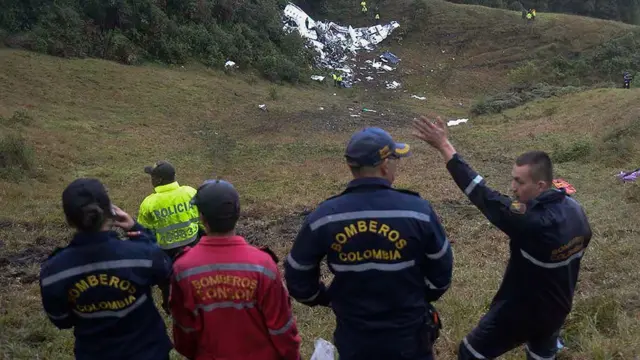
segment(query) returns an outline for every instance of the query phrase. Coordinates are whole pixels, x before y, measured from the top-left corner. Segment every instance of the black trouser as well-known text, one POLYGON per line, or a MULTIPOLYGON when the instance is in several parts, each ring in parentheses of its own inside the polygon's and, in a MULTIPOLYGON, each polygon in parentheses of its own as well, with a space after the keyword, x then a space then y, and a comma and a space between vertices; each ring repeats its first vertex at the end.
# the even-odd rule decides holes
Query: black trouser
POLYGON ((380 332, 365 333, 353 331, 338 327, 334 334, 334 342, 339 354, 339 360, 433 360, 433 346, 438 337, 441 326, 440 320, 434 307, 429 304, 429 309, 421 326, 414 330, 407 331, 403 330, 380 332), (434 322, 433 313, 437 315, 434 322))
POLYGON ((400 337, 395 334, 355 334, 357 333, 345 334, 337 331, 333 339, 339 354, 339 360, 433 360, 433 355, 432 346, 425 344, 422 340, 422 334, 416 332, 415 336, 400 337))
POLYGON ((498 305, 491 308, 487 314, 481 319, 479 324, 463 339, 459 346, 458 360, 493 359, 524 344, 527 351, 527 360, 553 360, 557 351, 557 342, 562 321, 557 321, 552 324, 541 324, 542 318, 533 316, 524 308, 518 311, 514 308, 509 309, 504 305, 498 305))

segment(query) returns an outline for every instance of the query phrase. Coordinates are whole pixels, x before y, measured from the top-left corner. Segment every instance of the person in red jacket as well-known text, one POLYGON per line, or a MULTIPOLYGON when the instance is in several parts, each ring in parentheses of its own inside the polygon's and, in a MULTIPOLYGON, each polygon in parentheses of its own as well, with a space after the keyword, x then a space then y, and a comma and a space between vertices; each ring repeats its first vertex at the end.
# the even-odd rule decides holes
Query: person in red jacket
POLYGON ((169 302, 174 323, 173 330, 175 349, 189 360, 223 359, 228 360, 300 360, 300 338, 291 308, 291 301, 272 254, 248 244, 244 238, 235 234, 235 226, 240 214, 239 194, 231 184, 222 180, 209 180, 200 186, 191 203, 197 207, 207 234, 193 247, 187 247, 174 262, 169 302))

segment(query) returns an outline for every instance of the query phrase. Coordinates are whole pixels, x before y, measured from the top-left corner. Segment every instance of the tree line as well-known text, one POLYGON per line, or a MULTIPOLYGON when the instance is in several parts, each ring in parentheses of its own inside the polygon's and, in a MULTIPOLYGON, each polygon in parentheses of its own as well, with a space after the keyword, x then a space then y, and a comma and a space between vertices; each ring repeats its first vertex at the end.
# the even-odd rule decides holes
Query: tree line
POLYGON ((604 19, 619 21, 631 24, 640 24, 640 0, 523 0, 519 1, 503 0, 447 0, 454 3, 482 5, 490 7, 507 9, 519 11, 523 9, 529 9, 533 8, 540 12, 548 12, 565 13, 604 19))
POLYGON ((273 81, 297 82, 304 78, 311 62, 310 53, 305 50, 302 38, 296 34, 287 35, 283 33, 281 15, 286 4, 285 0, 97 0, 0 0, 0 41, 11 47, 24 48, 57 56, 70 57, 97 57, 133 65, 145 61, 158 61, 170 64, 181 64, 195 60, 208 66, 222 68, 228 59, 242 67, 256 69, 265 77, 273 81))

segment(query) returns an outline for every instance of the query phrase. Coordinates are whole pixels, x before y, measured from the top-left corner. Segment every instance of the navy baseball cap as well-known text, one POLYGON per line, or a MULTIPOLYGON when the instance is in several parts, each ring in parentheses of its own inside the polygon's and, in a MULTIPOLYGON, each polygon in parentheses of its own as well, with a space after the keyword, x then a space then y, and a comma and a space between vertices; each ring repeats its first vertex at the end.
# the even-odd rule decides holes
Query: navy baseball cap
POLYGON ((378 127, 368 127, 354 134, 351 138, 347 146, 345 153, 345 157, 349 166, 377 166, 385 159, 391 157, 407 157, 411 155, 410 146, 404 143, 396 143, 388 132, 378 127))
POLYGON ((239 194, 231 183, 223 180, 206 180, 198 189, 195 195, 191 200, 191 204, 197 206, 199 211, 206 216, 219 219, 238 218, 240 211, 240 207, 239 194))

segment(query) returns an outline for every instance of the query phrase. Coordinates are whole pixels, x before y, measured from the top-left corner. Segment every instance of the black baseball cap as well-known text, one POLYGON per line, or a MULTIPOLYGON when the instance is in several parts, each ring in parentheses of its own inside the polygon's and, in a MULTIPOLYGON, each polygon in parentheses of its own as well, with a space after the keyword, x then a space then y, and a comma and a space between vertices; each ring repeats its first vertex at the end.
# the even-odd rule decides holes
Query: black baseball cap
POLYGON ((239 194, 230 182, 219 180, 206 180, 198 189, 195 195, 191 200, 191 204, 197 206, 199 211, 207 218, 226 219, 231 219, 238 218, 240 213, 240 207, 239 194))
POLYGON ((396 143, 388 132, 378 127, 368 127, 352 135, 344 154, 348 164, 352 166, 377 166, 385 159, 391 156, 400 157, 407 157, 411 155, 410 146, 404 143, 396 143))
POLYGON ((173 165, 167 161, 162 160, 156 162, 155 166, 146 166, 143 171, 153 177, 170 180, 175 178, 175 169, 173 165))
POLYGON ((99 206, 106 215, 111 213, 111 202, 106 189, 102 183, 98 179, 90 178, 80 178, 71 182, 63 192, 62 197, 63 210, 68 219, 77 219, 82 215, 84 207, 91 204, 95 204, 99 206))

